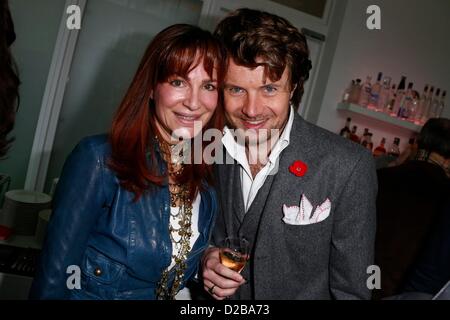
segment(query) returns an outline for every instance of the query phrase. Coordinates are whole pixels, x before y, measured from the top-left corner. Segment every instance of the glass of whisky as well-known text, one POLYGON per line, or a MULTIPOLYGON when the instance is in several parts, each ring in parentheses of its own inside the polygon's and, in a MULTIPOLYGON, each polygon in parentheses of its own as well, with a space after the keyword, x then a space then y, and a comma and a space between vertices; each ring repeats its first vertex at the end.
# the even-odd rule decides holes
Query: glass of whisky
POLYGON ((225 266, 235 271, 240 273, 248 260, 249 256, 249 242, 244 238, 227 237, 222 241, 220 248, 220 262, 225 266))

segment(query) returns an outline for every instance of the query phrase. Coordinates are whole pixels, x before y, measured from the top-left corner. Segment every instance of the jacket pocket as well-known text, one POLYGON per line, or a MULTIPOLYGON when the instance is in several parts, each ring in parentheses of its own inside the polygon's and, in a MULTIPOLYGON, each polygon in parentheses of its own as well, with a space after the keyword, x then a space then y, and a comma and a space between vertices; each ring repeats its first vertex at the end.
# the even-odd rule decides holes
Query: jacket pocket
POLYGON ((85 288, 81 289, 101 299, 114 299, 117 293, 120 280, 125 269, 125 266, 96 251, 92 249, 88 249, 85 255, 82 268, 83 275, 85 282, 83 280, 85 288))

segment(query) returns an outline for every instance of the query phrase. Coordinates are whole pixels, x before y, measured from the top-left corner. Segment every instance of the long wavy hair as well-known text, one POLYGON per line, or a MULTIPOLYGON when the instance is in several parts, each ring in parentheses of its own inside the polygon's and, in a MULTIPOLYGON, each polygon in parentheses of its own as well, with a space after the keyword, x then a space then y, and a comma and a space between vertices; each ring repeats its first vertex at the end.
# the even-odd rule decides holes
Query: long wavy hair
MULTIPOLYGON (((194 62, 203 63, 206 72, 212 79, 214 68, 217 72, 217 79, 220 87, 223 80, 224 66, 224 60, 221 46, 211 33, 198 27, 185 24, 178 24, 167 28, 156 35, 147 48, 132 82, 115 115, 110 134, 110 141, 112 148, 112 153, 109 165, 119 179, 122 187, 134 193, 136 201, 146 191, 155 185, 161 186, 166 177, 159 172, 156 159, 154 137, 159 135, 155 122, 155 106, 150 94, 156 89, 157 84, 167 81, 171 76, 176 75, 186 77, 191 70, 195 68, 194 62)), ((186 164, 182 175, 178 179, 178 183, 190 182, 190 195, 191 201, 199 190, 203 190, 203 182, 212 183, 212 171, 210 165, 202 164, 186 164)), ((203 130, 210 128, 222 128, 223 122, 223 114, 220 103, 216 109, 212 118, 203 130)))
POLYGON ((10 45, 15 41, 15 35, 14 28, 9 9, 7 0, 0 0, 0 158, 3 158, 6 154, 11 144, 14 139, 8 136, 14 126, 15 118, 19 102, 19 89, 20 81, 18 75, 17 69, 10 51, 10 45))

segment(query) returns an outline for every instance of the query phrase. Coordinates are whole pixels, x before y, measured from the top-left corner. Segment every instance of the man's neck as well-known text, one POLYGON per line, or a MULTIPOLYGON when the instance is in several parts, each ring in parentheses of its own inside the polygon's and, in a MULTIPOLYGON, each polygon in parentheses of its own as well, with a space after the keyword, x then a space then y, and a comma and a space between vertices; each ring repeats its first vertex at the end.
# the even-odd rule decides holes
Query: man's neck
POLYGON ((269 136, 271 137, 262 143, 265 145, 259 143, 255 144, 251 144, 247 143, 245 148, 247 159, 253 177, 254 179, 261 169, 267 164, 268 160, 273 148, 280 138, 285 128, 288 121, 289 117, 284 124, 277 134, 269 136))

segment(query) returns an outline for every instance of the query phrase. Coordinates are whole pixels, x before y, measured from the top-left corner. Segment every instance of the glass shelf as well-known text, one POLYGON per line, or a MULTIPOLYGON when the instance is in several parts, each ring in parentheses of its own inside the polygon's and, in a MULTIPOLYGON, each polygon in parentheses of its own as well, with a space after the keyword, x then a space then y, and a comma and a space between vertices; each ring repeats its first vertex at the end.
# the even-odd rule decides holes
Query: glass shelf
POLYGON ((415 132, 420 132, 422 126, 414 124, 414 123, 404 120, 398 118, 392 117, 387 114, 368 109, 355 104, 345 103, 340 102, 337 108, 339 110, 344 110, 348 111, 365 116, 366 117, 376 119, 383 122, 399 127, 415 132))

